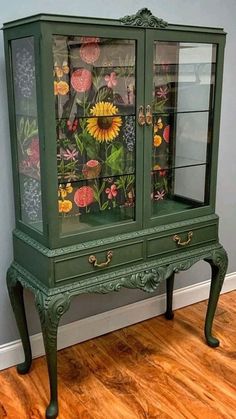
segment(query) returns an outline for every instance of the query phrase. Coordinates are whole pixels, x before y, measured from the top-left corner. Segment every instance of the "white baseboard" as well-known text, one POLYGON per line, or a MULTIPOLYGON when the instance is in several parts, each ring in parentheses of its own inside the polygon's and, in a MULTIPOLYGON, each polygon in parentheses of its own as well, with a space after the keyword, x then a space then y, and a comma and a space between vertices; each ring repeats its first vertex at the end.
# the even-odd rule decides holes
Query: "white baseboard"
MULTIPOLYGON (((58 336, 58 350, 110 332, 145 320, 159 315, 165 313, 165 294, 151 298, 118 308, 59 327, 58 336)), ((175 309, 183 307, 199 302, 208 298, 209 292, 210 280, 179 289, 174 292, 173 305, 175 309)), ((0 370, 7 368, 22 362, 24 358, 21 341, 17 340, 0 346, 0 370)), ((30 337, 32 348, 33 359, 45 354, 44 350, 42 334, 38 333, 30 337)), ((222 294, 236 289, 236 272, 227 275, 224 282, 222 294)))

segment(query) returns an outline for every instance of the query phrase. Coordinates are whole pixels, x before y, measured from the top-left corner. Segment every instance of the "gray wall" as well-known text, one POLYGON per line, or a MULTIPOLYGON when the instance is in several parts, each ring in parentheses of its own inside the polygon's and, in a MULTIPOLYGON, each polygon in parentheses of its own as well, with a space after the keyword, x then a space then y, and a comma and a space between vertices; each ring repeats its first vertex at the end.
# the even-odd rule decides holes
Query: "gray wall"
MULTIPOLYGON (((235 23, 236 9, 236 4, 235 0, 173 0, 134 0, 121 0, 116 2, 105 0, 70 1, 60 0, 36 0, 10 1, 0 0, 0 26, 5 22, 40 12, 49 13, 119 18, 124 15, 135 13, 139 8, 148 7, 156 15, 171 23, 224 27, 228 34, 226 50, 223 93, 220 143, 217 198, 217 213, 221 216, 220 229, 220 238, 222 243, 228 251, 230 260, 228 272, 236 272, 235 236, 236 228, 236 152, 235 138, 236 102, 236 84, 235 80, 236 56, 235 44, 236 40, 236 27, 235 23)), ((14 227, 12 183, 6 91, 2 33, 0 33, 0 121, 1 132, 0 141, 1 146, 0 155, 0 277, 1 286, 0 301, 0 345, 19 338, 12 312, 10 307, 5 282, 5 273, 12 259, 12 245, 11 232, 14 227)), ((97 295, 81 296, 74 299, 70 310, 63 319, 63 323, 66 323, 149 297, 141 291, 123 290, 119 293, 114 293, 107 295, 97 295)), ((177 288, 182 287, 209 279, 210 275, 209 267, 201 262, 187 272, 177 275, 177 288)), ((34 308, 32 296, 27 291, 26 296, 30 330, 31 334, 39 332, 39 322, 34 308)), ((164 292, 163 286, 158 292, 164 292)))

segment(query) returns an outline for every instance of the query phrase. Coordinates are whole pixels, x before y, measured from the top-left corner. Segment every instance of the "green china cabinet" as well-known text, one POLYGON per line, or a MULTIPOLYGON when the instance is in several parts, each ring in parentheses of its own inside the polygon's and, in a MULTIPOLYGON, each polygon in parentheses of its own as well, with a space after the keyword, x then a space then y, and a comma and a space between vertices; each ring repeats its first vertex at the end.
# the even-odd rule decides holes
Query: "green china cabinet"
POLYGON ((58 414, 57 385, 57 328, 61 317, 68 308, 72 297, 84 293, 106 293, 118 290, 122 287, 154 291, 162 281, 166 281, 167 299, 166 318, 171 320, 174 274, 187 269, 200 260, 208 261, 213 271, 205 327, 205 335, 208 345, 215 347, 220 343, 212 334, 212 325, 219 295, 227 268, 227 254, 218 241, 218 217, 215 213, 215 202, 217 162, 225 32, 221 29, 173 25, 156 17, 146 8, 134 14, 117 20, 84 18, 42 14, 4 24, 4 30, 16 217, 16 228, 13 233, 14 260, 7 273, 7 283, 10 297, 23 345, 26 360, 17 367, 20 374, 29 372, 32 358, 23 300, 23 288, 33 291, 41 322, 48 366, 50 385, 50 402, 46 412, 46 418, 55 418, 58 414))

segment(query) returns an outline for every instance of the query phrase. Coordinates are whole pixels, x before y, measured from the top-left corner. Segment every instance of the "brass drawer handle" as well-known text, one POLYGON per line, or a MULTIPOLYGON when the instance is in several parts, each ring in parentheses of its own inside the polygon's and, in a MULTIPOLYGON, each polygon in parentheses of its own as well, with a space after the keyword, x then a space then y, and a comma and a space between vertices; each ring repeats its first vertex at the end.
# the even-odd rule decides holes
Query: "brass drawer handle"
POLYGON ((182 241, 181 243, 181 237, 179 235, 175 235, 174 234, 173 239, 177 244, 177 245, 181 246, 185 246, 189 244, 191 241, 193 236, 193 232, 191 231, 189 231, 187 236, 188 238, 186 241, 182 241))
POLYGON ((152 117, 151 106, 149 105, 147 105, 146 110, 146 124, 148 125, 152 125, 152 117))
POLYGON ((145 125, 145 120, 144 109, 142 105, 139 107, 138 118, 138 122, 140 126, 141 126, 145 125))
POLYGON ((96 267, 100 268, 108 266, 111 261, 113 256, 113 252, 112 251, 108 251, 107 254, 107 260, 104 262, 99 263, 98 264, 97 259, 95 255, 90 255, 88 260, 89 262, 89 263, 93 264, 94 267, 96 267))

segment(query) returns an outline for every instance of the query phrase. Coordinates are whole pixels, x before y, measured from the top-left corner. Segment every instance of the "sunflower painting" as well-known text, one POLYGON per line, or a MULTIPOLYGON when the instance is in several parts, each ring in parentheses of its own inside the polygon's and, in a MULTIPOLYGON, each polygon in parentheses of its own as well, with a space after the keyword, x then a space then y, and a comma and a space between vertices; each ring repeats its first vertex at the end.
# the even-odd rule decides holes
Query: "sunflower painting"
POLYGON ((112 104, 108 102, 99 102, 90 110, 91 114, 95 117, 87 119, 87 127, 88 131, 96 141, 101 142, 110 142, 114 140, 118 135, 120 131, 120 128, 122 124, 122 120, 120 116, 115 116, 118 112, 118 108, 112 104))
POLYGON ((135 189, 135 147, 136 137, 135 102, 135 41, 120 40, 118 44, 115 40, 90 37, 54 36, 54 66, 52 70, 54 78, 54 89, 57 137, 58 199, 59 214, 63 221, 77 216, 75 225, 85 225, 100 224, 99 218, 101 215, 104 223, 119 221, 127 219, 134 219, 135 189))

